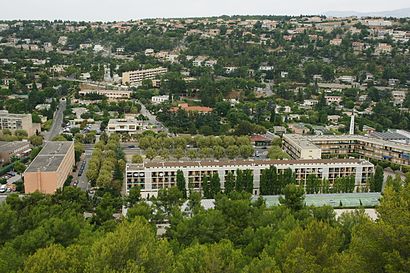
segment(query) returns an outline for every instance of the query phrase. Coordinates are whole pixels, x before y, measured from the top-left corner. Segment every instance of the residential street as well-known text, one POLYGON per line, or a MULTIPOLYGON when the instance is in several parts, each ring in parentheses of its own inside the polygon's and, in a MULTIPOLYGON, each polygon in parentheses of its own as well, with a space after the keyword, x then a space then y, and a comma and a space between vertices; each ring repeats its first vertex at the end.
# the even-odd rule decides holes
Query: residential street
POLYGON ((49 141, 50 140, 51 140, 60 133, 62 129, 63 115, 64 112, 66 108, 66 101, 61 99, 57 110, 54 115, 53 122, 53 123, 49 131, 44 133, 45 140, 49 141))

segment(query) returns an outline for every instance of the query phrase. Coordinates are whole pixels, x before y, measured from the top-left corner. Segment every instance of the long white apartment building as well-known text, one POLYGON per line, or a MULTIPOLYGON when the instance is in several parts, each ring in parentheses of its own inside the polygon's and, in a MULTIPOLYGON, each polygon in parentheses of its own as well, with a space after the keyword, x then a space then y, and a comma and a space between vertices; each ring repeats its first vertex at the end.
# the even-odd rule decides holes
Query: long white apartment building
POLYGON ((159 76, 164 74, 168 72, 168 68, 159 67, 157 68, 149 69, 123 72, 122 77, 122 84, 138 85, 142 84, 143 79, 144 80, 151 80, 155 79, 159 76))
POLYGON ((305 183, 306 179, 309 174, 315 174, 321 179, 327 179, 332 184, 337 177, 355 176, 356 189, 360 189, 365 186, 368 178, 374 171, 374 165, 365 160, 357 159, 320 159, 318 160, 250 160, 228 161, 197 161, 175 162, 146 162, 142 164, 127 164, 126 169, 125 182, 127 186, 127 191, 132 187, 137 186, 141 187, 141 194, 143 198, 148 198, 157 195, 159 189, 176 186, 176 179, 177 171, 181 170, 184 174, 187 190, 190 186, 195 190, 200 191, 202 188, 202 180, 204 176, 212 174, 218 174, 221 184, 221 188, 224 189, 224 184, 228 173, 232 173, 236 175, 237 170, 251 170, 253 174, 253 194, 258 195, 259 191, 260 179, 262 170, 275 166, 280 173, 290 168, 295 174, 298 183, 305 183))
POLYGON ((131 134, 136 133, 145 128, 146 124, 144 121, 131 118, 127 118, 129 119, 110 119, 108 124, 107 127, 107 132, 108 134, 117 133, 126 133, 131 134))
POLYGON ((130 99, 131 97, 132 91, 124 90, 83 90, 79 91, 79 93, 80 97, 85 96, 89 94, 96 94, 105 96, 110 100, 126 99, 130 99))
POLYGON ((397 164, 406 166, 410 165, 410 144, 403 144, 367 136, 355 135, 328 135, 318 136, 290 134, 283 135, 283 149, 294 159, 309 159, 310 151, 316 150, 315 155, 320 151, 320 158, 346 157, 351 156, 361 158, 377 160, 385 160, 397 164))

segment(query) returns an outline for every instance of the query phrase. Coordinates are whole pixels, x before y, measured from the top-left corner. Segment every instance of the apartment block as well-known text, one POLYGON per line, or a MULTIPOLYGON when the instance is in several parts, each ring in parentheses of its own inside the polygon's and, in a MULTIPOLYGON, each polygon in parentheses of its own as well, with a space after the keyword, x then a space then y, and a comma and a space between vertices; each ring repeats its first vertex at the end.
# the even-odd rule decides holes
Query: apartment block
POLYGON ((6 110, 0 110, 0 131, 4 129, 8 129, 13 132, 16 130, 24 130, 27 132, 28 136, 33 136, 36 132, 36 130, 42 130, 37 126, 33 125, 32 120, 32 115, 30 114, 14 114, 10 113, 6 110))
POLYGON ((75 163, 74 148, 74 142, 66 141, 51 141, 46 143, 41 151, 31 163, 23 174, 25 190, 26 193, 32 193, 37 191, 48 194, 53 194, 58 189, 63 187, 64 183, 71 172, 75 163))
POLYGON ((157 68, 142 70, 140 70, 124 72, 122 75, 122 83, 125 84, 138 85, 142 84, 143 79, 144 80, 152 80, 158 77, 159 76, 164 74, 168 72, 168 68, 159 67, 157 68))
POLYGON ((312 143, 308 140, 304 136, 296 134, 289 135, 288 133, 283 136, 283 150, 289 154, 293 159, 321 159, 321 154, 322 152, 320 148, 312 143))
POLYGON ((289 168, 295 173, 297 182, 304 184, 308 175, 313 174, 317 175, 320 179, 328 179, 331 184, 339 177, 351 176, 355 176, 356 189, 361 189, 365 184, 368 178, 374 171, 374 165, 365 160, 355 159, 320 159, 318 160, 251 160, 229 161, 198 161, 176 162, 148 162, 141 164, 127 164, 126 169, 125 182, 127 186, 127 191, 132 187, 137 186, 141 187, 141 194, 143 198, 148 198, 157 195, 159 189, 176 186, 176 175, 178 170, 182 171, 185 178, 187 190, 190 186, 197 191, 201 191, 202 187, 202 180, 204 176, 218 174, 221 182, 221 188, 224 189, 224 185, 226 178, 229 173, 236 175, 237 170, 251 170, 253 177, 253 195, 258 195, 259 191, 260 179, 262 170, 275 166, 279 172, 283 172, 289 168))
POLYGON ((78 92, 80 96, 85 96, 89 94, 96 94, 105 96, 110 100, 126 99, 130 99, 131 97, 132 91, 124 90, 83 90, 78 92))
POLYGON ((395 164, 404 165, 410 165, 410 144, 403 144, 367 136, 355 135, 334 135, 312 136, 304 136, 292 134, 284 135, 284 140, 283 149, 294 159, 305 159, 306 154, 298 150, 309 150, 315 147, 321 151, 321 158, 346 157, 351 156, 368 159, 389 161, 395 164))

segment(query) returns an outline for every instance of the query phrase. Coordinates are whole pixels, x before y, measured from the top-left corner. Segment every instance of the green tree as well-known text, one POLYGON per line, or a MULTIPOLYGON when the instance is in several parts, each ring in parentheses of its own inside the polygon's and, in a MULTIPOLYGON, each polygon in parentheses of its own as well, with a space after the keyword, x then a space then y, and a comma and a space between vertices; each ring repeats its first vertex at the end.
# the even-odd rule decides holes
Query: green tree
POLYGON ((293 211, 297 211, 301 210, 304 206, 304 189, 294 184, 289 184, 287 185, 286 185, 283 191, 284 195, 284 197, 280 196, 279 202, 293 211))
POLYGON ((228 172, 228 173, 225 180, 224 187, 224 193, 227 194, 228 194, 232 192, 235 190, 235 176, 232 172, 228 172))
POLYGON ((216 172, 216 174, 213 174, 210 178, 210 189, 212 197, 213 198, 215 198, 216 195, 221 192, 221 185, 219 176, 216 172))
POLYGON ((43 137, 39 135, 34 135, 29 138, 30 142, 33 146, 39 146, 43 144, 43 137))
POLYGON ((132 156, 132 163, 143 163, 143 159, 141 155, 136 154, 132 156))
POLYGON ((135 187, 131 187, 128 193, 128 195, 126 199, 129 205, 129 207, 131 207, 133 206, 141 200, 141 188, 138 186, 133 186, 135 187))
POLYGON ((13 167, 16 172, 20 174, 21 174, 25 171, 26 167, 27 166, 23 163, 19 161, 17 161, 14 165, 13 167))
POLYGON ((177 187, 181 192, 183 196, 183 198, 185 198, 187 197, 186 188, 186 183, 184 175, 182 170, 178 170, 176 176, 176 183, 177 187))
MULTIPOLYGON (((163 240, 157 240, 156 235, 150 224, 146 220, 141 217, 137 217, 131 222, 123 221, 113 233, 109 233, 105 236, 95 242, 92 247, 89 255, 85 264, 85 272, 116 272, 119 270, 127 268, 133 260, 140 269, 138 272, 164 272, 170 268, 173 257, 172 253, 167 242, 163 240), (137 232, 129 232, 131 231, 139 231, 137 232)), ((128 272, 134 272, 132 269, 128 272)))

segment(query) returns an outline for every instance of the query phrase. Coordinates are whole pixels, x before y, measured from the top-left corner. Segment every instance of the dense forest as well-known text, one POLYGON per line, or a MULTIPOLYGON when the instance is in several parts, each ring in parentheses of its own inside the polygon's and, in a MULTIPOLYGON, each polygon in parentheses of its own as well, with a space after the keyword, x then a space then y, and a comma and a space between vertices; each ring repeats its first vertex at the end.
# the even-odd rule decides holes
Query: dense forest
POLYGON ((410 244, 408 235, 410 231, 410 184, 409 178, 404 185, 395 180, 390 180, 385 190, 380 204, 377 208, 378 220, 372 222, 363 209, 343 214, 337 220, 332 207, 305 207, 303 193, 296 187, 288 186, 279 206, 267 208, 262 198, 252 202, 249 194, 234 191, 227 195, 217 195, 214 209, 204 210, 200 205, 199 195, 194 193, 190 195, 185 209, 181 210, 182 194, 176 187, 162 191, 157 199, 149 203, 139 199, 138 191, 132 191, 126 201, 107 193, 91 197, 77 188, 67 187, 53 195, 32 194, 21 198, 12 194, 0 206, 0 272, 138 272, 287 272, 346 272, 393 273, 410 271, 410 244), (163 223, 166 218, 169 225, 164 235, 157 237, 156 224, 163 223), (129 207, 127 216, 112 217, 119 209, 123 203, 129 207))

